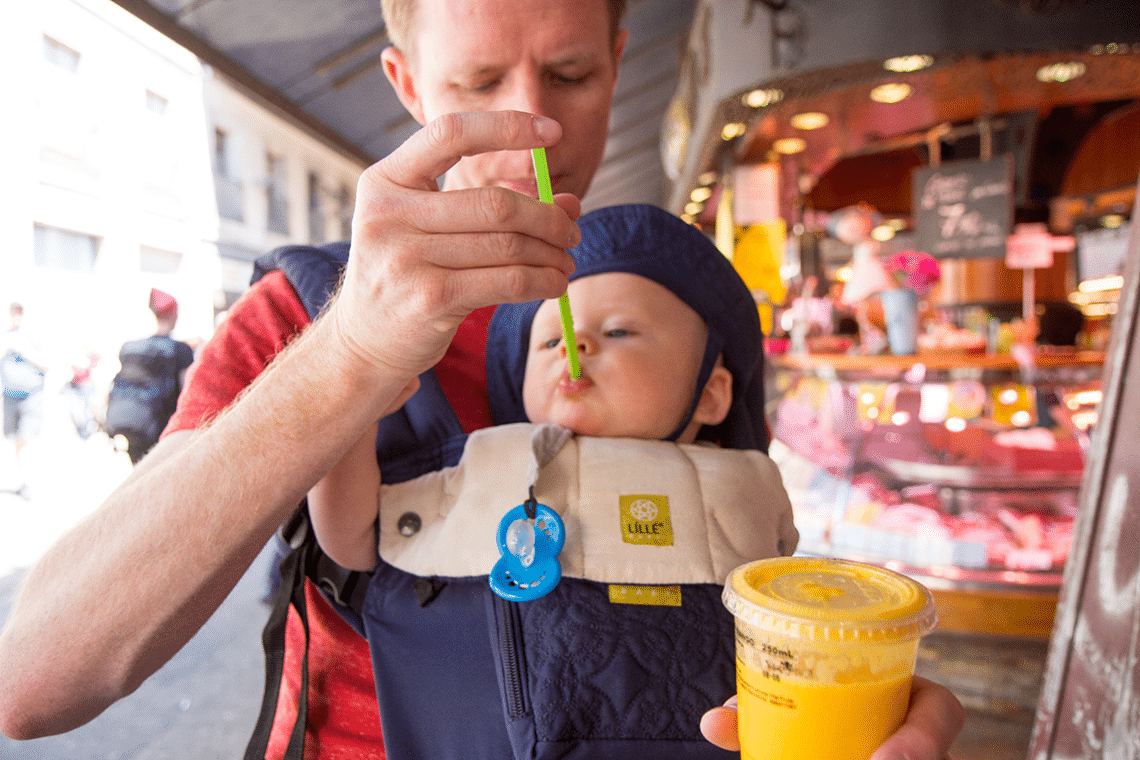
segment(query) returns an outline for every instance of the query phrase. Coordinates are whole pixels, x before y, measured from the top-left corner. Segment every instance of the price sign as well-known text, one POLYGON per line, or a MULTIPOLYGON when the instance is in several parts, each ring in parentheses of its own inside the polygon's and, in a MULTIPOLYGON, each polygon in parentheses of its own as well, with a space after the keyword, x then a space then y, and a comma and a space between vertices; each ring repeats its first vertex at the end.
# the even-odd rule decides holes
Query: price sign
POLYGON ((1011 268, 1047 268, 1053 266, 1053 240, 1050 235, 1028 234, 1022 233, 1011 236, 1008 240, 1007 244, 1006 265, 1011 268))
POLYGON ((1055 251, 1071 251, 1074 247, 1074 238, 1067 236, 1056 237, 1051 235, 1044 224, 1019 224, 1007 242, 1006 265, 1012 269, 1047 268, 1053 266, 1055 251))
POLYGON ((1010 154, 993 160, 948 162, 939 166, 915 169, 912 175, 912 208, 917 248, 939 258, 961 257, 965 258, 1004 257, 1013 215, 1013 159, 1010 154))

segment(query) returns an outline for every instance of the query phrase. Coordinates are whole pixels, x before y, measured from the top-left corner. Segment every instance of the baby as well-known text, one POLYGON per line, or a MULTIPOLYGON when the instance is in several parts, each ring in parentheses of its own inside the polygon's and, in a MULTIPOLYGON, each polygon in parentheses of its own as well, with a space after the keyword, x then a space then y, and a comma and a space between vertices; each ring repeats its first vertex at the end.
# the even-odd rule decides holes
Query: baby
POLYGON ((697 727, 702 713, 735 692, 733 622, 718 599, 727 573, 744 561, 793 552, 798 537, 779 475, 764 453, 761 335, 754 300, 729 263, 702 233, 658 208, 637 205, 602 209, 581 218, 582 243, 572 251, 578 267, 568 288, 582 376, 570 377, 556 301, 500 306, 492 320, 488 341, 488 388, 497 426, 471 434, 458 465, 383 487, 371 439, 366 437, 308 496, 313 523, 324 552, 344 566, 373 571, 362 615, 375 669, 386 747, 389 757, 560 757, 577 752, 602 757, 720 757, 722 752, 703 740, 697 727), (540 555, 555 521, 560 553, 548 559, 556 569, 521 590, 513 578, 496 586, 493 569, 523 558, 503 542, 505 515, 528 505, 540 555))

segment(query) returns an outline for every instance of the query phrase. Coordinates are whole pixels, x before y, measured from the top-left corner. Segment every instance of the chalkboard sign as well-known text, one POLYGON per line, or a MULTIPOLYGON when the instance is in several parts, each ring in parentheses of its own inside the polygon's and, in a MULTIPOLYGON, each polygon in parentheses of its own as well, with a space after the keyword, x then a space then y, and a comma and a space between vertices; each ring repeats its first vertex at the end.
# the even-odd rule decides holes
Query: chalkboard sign
POLYGON ((1004 257, 1006 253, 1006 238, 1010 235, 1013 212, 1013 157, 1007 154, 993 160, 948 162, 936 167, 916 168, 912 175, 912 214, 917 248, 937 258, 967 258, 1004 257))

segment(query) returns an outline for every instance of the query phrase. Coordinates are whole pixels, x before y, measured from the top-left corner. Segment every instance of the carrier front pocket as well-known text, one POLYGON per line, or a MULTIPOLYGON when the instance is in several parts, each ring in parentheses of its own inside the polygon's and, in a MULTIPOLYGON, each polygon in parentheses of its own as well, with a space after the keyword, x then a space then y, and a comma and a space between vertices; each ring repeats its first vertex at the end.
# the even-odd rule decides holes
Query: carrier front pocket
POLYGON ((505 600, 491 593, 494 616, 495 644, 500 683, 506 714, 510 721, 521 718, 531 713, 527 676, 522 625, 519 603, 505 600))

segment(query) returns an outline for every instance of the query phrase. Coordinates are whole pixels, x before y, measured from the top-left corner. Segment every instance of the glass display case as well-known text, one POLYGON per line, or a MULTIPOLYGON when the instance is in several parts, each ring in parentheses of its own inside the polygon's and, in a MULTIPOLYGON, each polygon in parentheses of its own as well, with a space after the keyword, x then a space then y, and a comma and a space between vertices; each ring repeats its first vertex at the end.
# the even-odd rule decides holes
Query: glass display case
POLYGON ((966 705, 997 712, 1034 710, 1065 560, 1069 552, 1090 430, 1095 424, 1103 356, 1099 353, 1020 348, 1013 354, 923 353, 914 356, 788 355, 769 357, 768 414, 774 441, 771 450, 795 508, 800 553, 842 557, 885 565, 917 578, 930 588, 939 607, 940 625, 921 651, 919 671, 952 687, 966 705))

